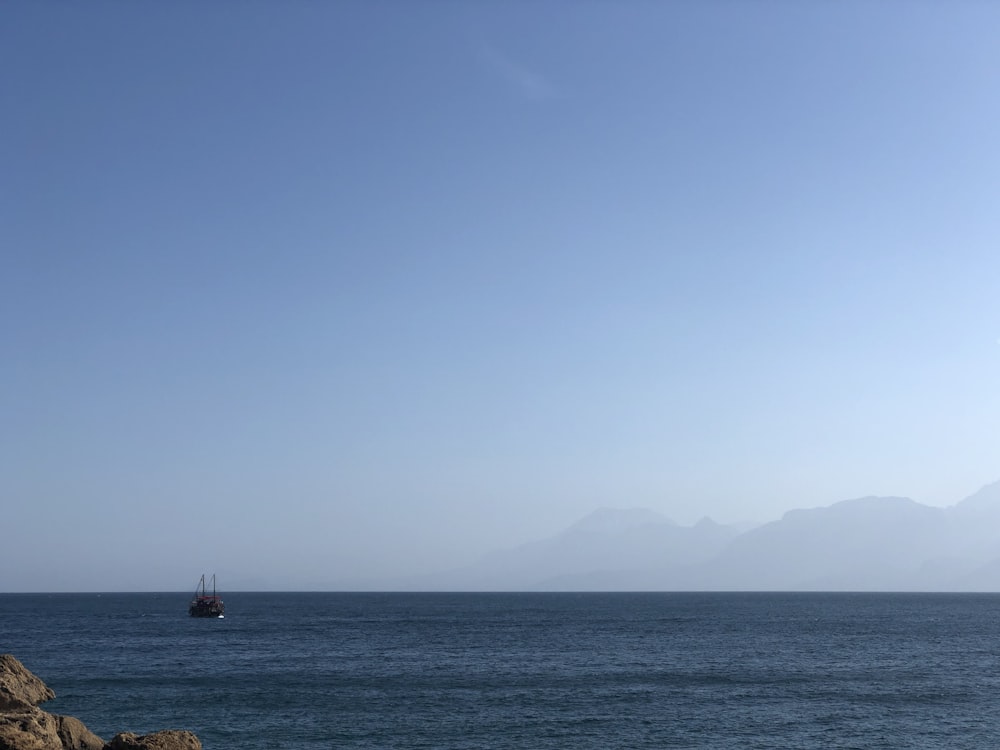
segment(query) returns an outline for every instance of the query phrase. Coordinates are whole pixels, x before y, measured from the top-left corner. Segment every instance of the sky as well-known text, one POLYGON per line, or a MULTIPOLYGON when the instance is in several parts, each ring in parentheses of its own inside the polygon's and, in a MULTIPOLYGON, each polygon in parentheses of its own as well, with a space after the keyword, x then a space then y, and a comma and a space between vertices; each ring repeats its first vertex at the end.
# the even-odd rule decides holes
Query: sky
POLYGON ((870 495, 896 495, 947 507, 1000 477, 1000 138, 1000 5, 987 2, 443 2, 5 3, 0 11, 0 512, 0 591, 192 590, 202 572, 218 573, 220 586, 295 590, 442 569, 558 532, 598 508, 651 508, 680 523, 770 521, 788 510, 870 495))

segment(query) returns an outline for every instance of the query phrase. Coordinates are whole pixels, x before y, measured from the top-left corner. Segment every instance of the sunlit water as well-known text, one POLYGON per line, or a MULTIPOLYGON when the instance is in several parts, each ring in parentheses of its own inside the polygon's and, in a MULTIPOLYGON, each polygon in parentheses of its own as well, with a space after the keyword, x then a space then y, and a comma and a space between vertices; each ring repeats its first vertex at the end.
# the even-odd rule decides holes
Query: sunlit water
POLYGON ((232 592, 227 595, 225 620, 188 618, 186 594, 0 595, 0 652, 12 652, 58 693, 46 710, 78 717, 105 740, 117 732, 183 728, 196 732, 208 750, 372 748, 1000 748, 1000 597, 989 595, 758 594, 274 594, 232 592))

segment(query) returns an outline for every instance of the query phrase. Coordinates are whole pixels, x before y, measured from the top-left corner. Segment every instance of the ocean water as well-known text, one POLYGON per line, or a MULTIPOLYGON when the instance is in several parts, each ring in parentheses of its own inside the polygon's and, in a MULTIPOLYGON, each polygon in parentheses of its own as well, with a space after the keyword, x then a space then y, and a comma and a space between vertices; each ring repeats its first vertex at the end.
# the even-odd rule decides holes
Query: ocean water
POLYGON ((46 710, 76 716, 106 740, 118 732, 182 728, 196 732, 208 750, 383 748, 1000 748, 1000 595, 646 593, 642 594, 429 594, 233 593, 226 594, 227 618, 198 620, 186 616, 187 594, 0 594, 0 652, 11 652, 58 693, 46 710))

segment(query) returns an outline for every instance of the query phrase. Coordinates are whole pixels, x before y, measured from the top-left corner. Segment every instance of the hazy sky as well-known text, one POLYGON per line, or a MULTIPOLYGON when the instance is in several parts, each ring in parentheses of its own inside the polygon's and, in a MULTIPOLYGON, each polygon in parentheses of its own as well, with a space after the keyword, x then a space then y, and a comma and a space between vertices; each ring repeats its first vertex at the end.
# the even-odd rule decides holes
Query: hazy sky
POLYGON ((201 572, 219 572, 221 582, 295 589, 353 577, 432 569, 554 533, 598 507, 651 507, 680 522, 772 520, 784 511, 870 494, 905 495, 929 504, 950 505, 1000 476, 1000 5, 989 2, 401 2, 5 3, 0 11, 0 493, 0 590, 192 590, 201 572))

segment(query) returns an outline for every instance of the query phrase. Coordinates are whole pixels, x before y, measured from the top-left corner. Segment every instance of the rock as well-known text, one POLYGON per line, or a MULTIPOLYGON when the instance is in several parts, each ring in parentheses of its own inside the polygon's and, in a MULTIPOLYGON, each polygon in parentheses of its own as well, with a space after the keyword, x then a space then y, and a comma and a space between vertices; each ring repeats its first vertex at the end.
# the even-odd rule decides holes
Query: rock
POLYGON ((36 708, 24 712, 14 713, 0 713, 0 750, 103 750, 106 746, 103 740, 86 728, 84 724, 76 718, 53 715, 36 708))
POLYGON ((63 750, 64 746, 58 734, 56 718, 49 714, 36 708, 31 708, 26 711, 0 714, 0 750, 63 750))
POLYGON ((166 730, 141 736, 130 733, 121 733, 115 736, 107 746, 105 750, 202 750, 202 746, 198 738, 192 732, 180 730, 166 730))
POLYGON ((78 719, 74 717, 53 715, 57 722, 57 733, 65 750, 102 750, 105 746, 105 741, 92 732, 78 719))
POLYGON ((80 720, 73 717, 54 715, 37 708, 37 704, 55 697, 55 693, 10 654, 0 655, 0 750, 203 750, 198 737, 189 731, 165 730, 141 736, 130 733, 119 733, 108 744, 88 729, 80 720))
POLYGON ((55 697, 55 693, 45 685, 43 681, 26 669, 20 661, 10 654, 2 654, 0 658, 0 712, 19 711, 32 707, 55 697))

